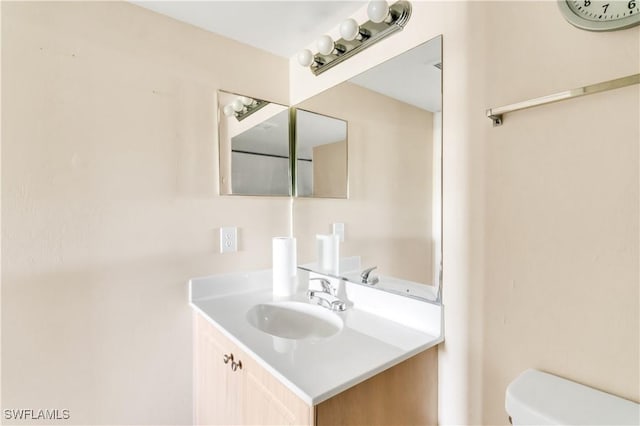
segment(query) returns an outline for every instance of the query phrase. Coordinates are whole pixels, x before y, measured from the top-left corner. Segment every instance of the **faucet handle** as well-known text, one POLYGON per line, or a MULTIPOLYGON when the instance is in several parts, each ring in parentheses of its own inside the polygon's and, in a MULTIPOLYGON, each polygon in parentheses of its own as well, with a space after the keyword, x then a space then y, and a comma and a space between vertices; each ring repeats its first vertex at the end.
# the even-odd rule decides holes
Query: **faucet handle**
POLYGON ((362 279, 362 283, 373 285, 377 283, 379 281, 377 277, 373 277, 372 279, 368 279, 370 275, 373 270, 377 269, 377 266, 373 266, 364 270, 360 275, 362 279))
POLYGON ((346 310, 347 306, 345 302, 341 300, 335 300, 331 302, 331 310, 334 311, 342 312, 346 310))
POLYGON ((317 277, 313 278, 309 278, 309 281, 319 281, 322 287, 322 291, 324 292, 335 296, 336 292, 336 289, 334 289, 329 280, 325 278, 320 277, 317 277))

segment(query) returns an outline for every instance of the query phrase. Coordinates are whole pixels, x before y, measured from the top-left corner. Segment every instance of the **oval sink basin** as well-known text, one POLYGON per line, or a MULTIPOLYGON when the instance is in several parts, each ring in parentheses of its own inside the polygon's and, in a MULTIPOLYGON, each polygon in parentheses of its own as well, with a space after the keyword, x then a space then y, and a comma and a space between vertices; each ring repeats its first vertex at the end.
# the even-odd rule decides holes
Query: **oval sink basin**
POLYGON ((339 332, 343 326, 343 321, 338 315, 322 307, 301 302, 283 301, 256 305, 247 312, 246 318, 251 325, 264 332, 274 336, 290 339, 327 338, 339 332))

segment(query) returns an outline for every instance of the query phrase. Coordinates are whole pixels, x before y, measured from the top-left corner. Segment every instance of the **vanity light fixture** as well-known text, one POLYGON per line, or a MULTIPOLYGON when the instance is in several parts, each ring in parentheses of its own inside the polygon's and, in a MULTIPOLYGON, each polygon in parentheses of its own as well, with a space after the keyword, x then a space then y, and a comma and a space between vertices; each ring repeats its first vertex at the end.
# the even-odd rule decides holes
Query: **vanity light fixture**
POLYGON ((269 102, 263 100, 250 98, 243 96, 239 96, 230 103, 224 106, 223 111, 224 115, 228 117, 235 117, 237 121, 241 121, 268 104, 269 102))
POLYGON ((411 4, 404 0, 398 1, 391 6, 385 1, 376 0, 368 3, 367 13, 370 20, 360 25, 353 19, 348 19, 342 22, 339 29, 342 38, 336 41, 327 35, 320 36, 316 42, 316 48, 318 52, 314 55, 310 49, 304 49, 297 54, 298 63, 302 66, 310 68, 314 75, 318 75, 332 67, 392 34, 403 29, 411 15, 411 4))

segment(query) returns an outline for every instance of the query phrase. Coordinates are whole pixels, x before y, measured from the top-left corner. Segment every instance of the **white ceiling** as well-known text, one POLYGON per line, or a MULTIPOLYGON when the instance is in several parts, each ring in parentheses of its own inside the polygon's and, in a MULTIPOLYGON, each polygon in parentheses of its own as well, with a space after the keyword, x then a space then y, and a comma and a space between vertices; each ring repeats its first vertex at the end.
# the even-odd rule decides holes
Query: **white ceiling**
MULTIPOLYGON (((232 149, 257 153, 284 156, 289 156, 288 109, 233 137, 232 142, 232 149)), ((347 123, 342 120, 298 109, 296 121, 297 135, 296 139, 298 158, 303 159, 312 159, 313 147, 321 145, 347 140, 347 123)))
MULTIPOLYGON (((306 1, 302 0, 278 1, 144 1, 136 0, 132 3, 173 18, 286 58, 291 57, 321 35, 334 28, 347 17, 366 5, 365 1, 306 1)), ((441 110, 441 71, 432 65, 441 61, 441 39, 437 38, 400 55, 350 80, 354 83, 396 99, 433 112, 441 110)))
MULTIPOLYGON (((232 149, 257 153, 283 156, 288 158, 289 152, 289 115, 288 108, 280 113, 256 125, 237 135, 232 138, 232 149)), ((234 120, 234 118, 229 118, 229 120, 234 120)))
POLYGON ((261 49, 282 57, 289 58, 321 35, 337 26, 345 19, 365 5, 363 1, 202 1, 143 1, 137 0, 130 2, 145 8, 204 29, 261 49))
POLYGON ((433 65, 441 62, 441 38, 438 37, 387 61, 351 79, 351 82, 382 94, 426 110, 433 112, 441 111, 441 70, 433 65))

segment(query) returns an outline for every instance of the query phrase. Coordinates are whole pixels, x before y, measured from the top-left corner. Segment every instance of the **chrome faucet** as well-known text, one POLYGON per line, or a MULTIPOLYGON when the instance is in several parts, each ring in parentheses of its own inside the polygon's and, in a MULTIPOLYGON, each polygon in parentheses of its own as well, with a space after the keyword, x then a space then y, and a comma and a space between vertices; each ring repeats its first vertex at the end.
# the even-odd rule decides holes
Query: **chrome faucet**
POLYGON ((377 266, 373 266, 364 270, 360 275, 362 279, 362 283, 366 284, 373 285, 377 284, 379 282, 379 278, 374 276, 370 278, 370 275, 373 270, 377 269, 377 266))
POLYGON ((309 281, 319 281, 322 287, 322 290, 307 290, 307 296, 310 301, 315 301, 317 304, 333 311, 346 311, 346 303, 336 297, 337 289, 332 286, 328 279, 322 278, 310 278, 309 281))

